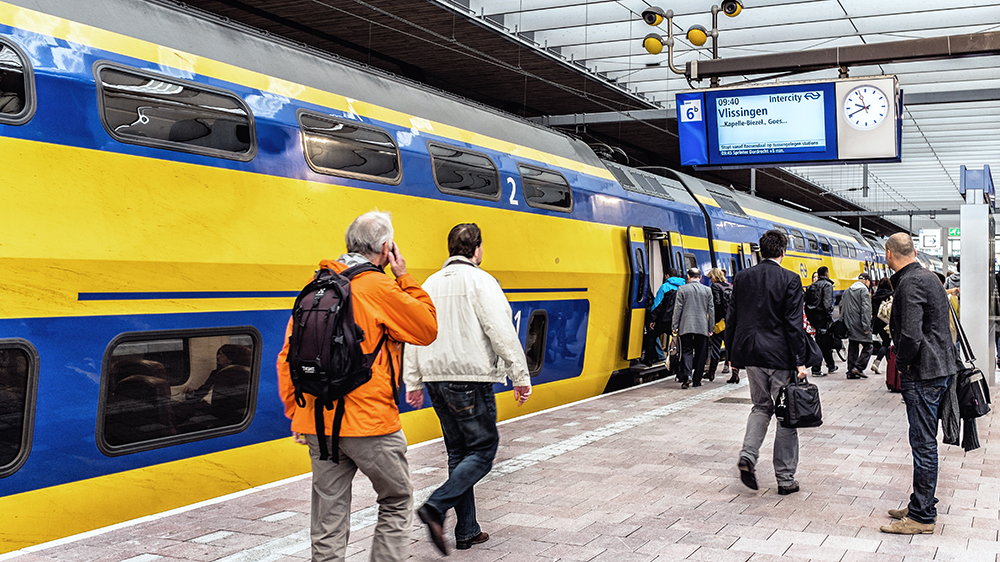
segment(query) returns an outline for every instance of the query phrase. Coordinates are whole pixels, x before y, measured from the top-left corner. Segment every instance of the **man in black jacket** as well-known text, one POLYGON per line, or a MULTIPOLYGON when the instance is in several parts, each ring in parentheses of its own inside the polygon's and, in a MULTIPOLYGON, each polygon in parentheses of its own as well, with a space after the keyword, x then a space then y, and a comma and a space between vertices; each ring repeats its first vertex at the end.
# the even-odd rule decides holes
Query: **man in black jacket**
MULTIPOLYGON (((798 275, 780 266, 789 240, 785 234, 776 230, 769 230, 760 239, 761 264, 737 273, 733 280, 732 299, 726 320, 726 348, 730 350, 732 367, 746 368, 753 403, 738 464, 742 482, 753 490, 758 489, 755 472, 759 451, 774 412, 774 405, 781 387, 793 381, 793 377, 805 378, 809 371, 805 366, 807 350, 806 334, 803 325, 803 289, 798 275)), ((799 449, 796 429, 783 428, 778 424, 772 453, 779 494, 786 495, 799 491, 799 485, 794 478, 798 462, 799 449)))
MULTIPOLYGON (((808 287, 805 303, 805 312, 808 320, 817 333, 815 339, 821 350, 829 372, 832 373, 837 370, 833 357, 833 351, 837 346, 835 338, 827 332, 833 321, 834 299, 833 291, 834 285, 829 276, 829 269, 825 266, 821 266, 817 270, 818 279, 808 287)), ((827 376, 822 371, 822 365, 812 366, 812 376, 817 377, 827 376)))
POLYGON ((916 255, 911 236, 905 232, 890 236, 885 245, 887 265, 896 272, 890 280, 895 289, 890 320, 890 330, 895 346, 897 368, 900 374, 909 427, 909 439, 913 460, 913 488, 907 508, 889 510, 889 516, 900 520, 880 528, 885 533, 906 534, 933 533, 937 512, 935 495, 938 471, 937 434, 939 405, 957 368, 955 353, 949 326, 949 303, 944 289, 936 275, 916 263, 916 255))

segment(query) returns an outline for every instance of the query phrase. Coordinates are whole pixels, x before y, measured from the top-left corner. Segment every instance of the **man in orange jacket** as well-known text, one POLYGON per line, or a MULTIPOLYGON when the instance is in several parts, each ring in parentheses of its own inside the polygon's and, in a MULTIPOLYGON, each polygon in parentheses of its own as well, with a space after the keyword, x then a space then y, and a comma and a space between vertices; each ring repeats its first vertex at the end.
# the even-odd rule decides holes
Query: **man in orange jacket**
MULTIPOLYGON (((286 331, 285 343, 277 362, 279 389, 295 441, 309 446, 312 468, 311 540, 313 561, 344 561, 350 528, 351 481, 359 468, 370 480, 378 496, 379 511, 370 557, 372 561, 395 561, 407 558, 412 509, 412 489, 406 457, 406 440, 401 428, 397 403, 392 388, 391 373, 400 373, 400 342, 429 346, 437 337, 436 310, 429 296, 406 271, 406 263, 393 239, 392 219, 388 213, 373 211, 356 218, 345 233, 347 252, 336 260, 323 260, 319 266, 339 272, 367 261, 380 268, 390 265, 395 281, 383 273, 374 271, 359 273, 351 282, 355 321, 365 332, 364 353, 372 353, 384 333, 389 337, 372 366, 372 379, 346 396, 339 441, 339 463, 320 461, 319 442, 315 432, 314 397, 306 395, 306 407, 297 407, 287 359, 291 320, 286 331)), ((334 411, 325 411, 325 435, 332 435, 334 411)))

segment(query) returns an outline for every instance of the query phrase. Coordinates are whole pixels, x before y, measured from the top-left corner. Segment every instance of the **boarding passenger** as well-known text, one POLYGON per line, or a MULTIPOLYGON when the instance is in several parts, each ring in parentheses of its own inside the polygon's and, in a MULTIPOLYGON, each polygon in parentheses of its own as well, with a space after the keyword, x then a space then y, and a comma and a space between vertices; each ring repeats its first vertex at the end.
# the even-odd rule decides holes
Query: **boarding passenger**
MULTIPOLYGON (((888 332, 888 323, 879 316, 879 312, 885 302, 892 298, 892 287, 889 277, 884 277, 878 283, 875 293, 872 298, 872 325, 873 333, 878 336, 881 342, 871 366, 872 373, 880 374, 880 363, 882 359, 888 355, 891 342, 891 336, 888 332)), ((891 307, 891 300, 887 306, 891 307)))
POLYGON ((841 305, 841 316, 847 328, 849 344, 848 349, 847 365, 848 369, 847 379, 863 379, 868 377, 864 372, 867 368, 872 349, 872 303, 870 291, 870 276, 862 271, 853 285, 845 292, 841 305))
POLYGON ((701 271, 697 268, 691 268, 686 271, 687 283, 678 289, 672 317, 672 334, 681 338, 682 371, 684 380, 681 387, 686 390, 689 386, 700 387, 706 364, 708 338, 712 336, 714 329, 714 303, 711 289, 701 283, 701 271))
MULTIPOLYGON (((829 278, 829 269, 825 266, 821 266, 816 271, 817 280, 806 289, 805 302, 805 313, 810 323, 817 333, 815 339, 821 350, 829 373, 834 373, 837 369, 833 357, 833 351, 838 344, 828 330, 833 322, 834 299, 833 294, 833 283, 829 278)), ((822 371, 822 365, 812 366, 812 376, 817 377, 827 376, 822 371)))
POLYGON ((897 233, 889 238, 885 244, 886 262, 895 272, 890 281, 895 289, 890 320, 890 330, 895 346, 897 368, 901 378, 902 393, 906 408, 913 465, 912 493, 906 508, 889 510, 889 515, 899 521, 881 527, 882 532, 900 534, 933 533, 937 514, 935 493, 938 474, 937 432, 939 407, 958 365, 949 330, 949 304, 943 287, 935 275, 917 263, 912 239, 908 233, 897 233))
MULTIPOLYGON (((722 345, 724 341, 725 319, 732 292, 732 286, 726 280, 724 269, 714 268, 709 271, 708 276, 712 283, 711 288, 713 296, 714 314, 714 332, 710 339, 710 356, 707 377, 708 381, 713 381, 717 368, 722 356, 722 345)), ((734 373, 728 383, 739 382, 738 373, 734 373)))
POLYGON ((417 409, 424 403, 425 388, 440 422, 448 457, 449 477, 416 512, 427 526, 432 540, 443 555, 449 554, 443 535, 443 526, 447 510, 454 508, 456 517, 455 536, 457 549, 464 550, 489 539, 477 521, 473 486, 490 472, 499 442, 494 384, 512 380, 515 400, 520 407, 531 395, 531 385, 524 352, 513 324, 511 308, 497 280, 481 268, 483 249, 481 231, 475 223, 456 225, 448 235, 449 257, 440 270, 429 277, 423 286, 435 302, 439 321, 438 338, 427 347, 409 346, 406 351, 403 372, 407 390, 406 401, 417 409))
POLYGON ((289 321, 284 347, 277 360, 279 388, 295 441, 308 446, 312 464, 311 536, 313 561, 344 561, 350 530, 352 479, 359 468, 370 480, 378 496, 378 521, 375 528, 370 558, 372 562, 395 561, 407 559, 412 509, 412 489, 406 457, 406 439, 402 431, 391 376, 399 372, 400 342, 422 345, 433 343, 437 333, 436 313, 432 300, 407 271, 406 262, 396 244, 390 214, 373 210, 355 219, 345 233, 347 252, 335 260, 322 260, 319 267, 341 272, 349 267, 369 262, 381 269, 388 265, 395 277, 394 281, 380 271, 361 272, 351 282, 354 321, 364 330, 363 352, 372 353, 385 333, 389 337, 372 367, 372 379, 345 396, 345 410, 339 436, 339 451, 332 450, 333 411, 324 411, 326 440, 332 455, 339 455, 339 462, 320 461, 313 396, 305 395, 306 407, 297 406, 287 358, 292 325, 289 321))
MULTIPOLYGON (((755 467, 774 409, 776 400, 781 387, 793 381, 795 376, 805 378, 808 373, 806 333, 803 324, 803 292, 799 276, 781 266, 788 243, 787 235, 777 230, 769 230, 759 239, 761 262, 736 274, 733 280, 733 294, 727 317, 726 344, 733 367, 746 368, 753 406, 748 418, 746 432, 738 463, 742 482, 751 489, 758 490, 755 467)), ((780 495, 786 495, 800 491, 795 477, 799 455, 797 431, 778 424, 773 445, 773 465, 780 495)))
MULTIPOLYGON (((645 365, 651 365, 654 355, 661 361, 664 354, 660 344, 660 336, 670 332, 671 323, 676 295, 676 290, 685 284, 685 280, 679 276, 675 269, 669 268, 664 275, 664 281, 660 286, 653 301, 647 325, 646 336, 644 347, 645 365)), ((673 362, 670 370, 677 371, 676 366, 673 362)))

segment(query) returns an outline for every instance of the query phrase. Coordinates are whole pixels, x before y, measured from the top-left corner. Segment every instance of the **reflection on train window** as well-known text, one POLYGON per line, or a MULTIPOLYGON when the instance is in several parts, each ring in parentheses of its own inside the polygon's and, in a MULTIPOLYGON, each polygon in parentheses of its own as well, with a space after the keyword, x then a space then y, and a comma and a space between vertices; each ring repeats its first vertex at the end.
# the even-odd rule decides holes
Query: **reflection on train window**
MULTIPOLYGON (((694 255, 689 253, 685 253, 684 256, 685 269, 698 268, 697 259, 694 255)), ((682 273, 681 276, 686 278, 686 273, 682 273)))
POLYGON ((9 476, 18 470, 26 460, 31 448, 35 403, 34 399, 38 376, 38 354, 28 342, 18 339, 0 340, 0 477, 9 476))
POLYGON ((116 66, 102 65, 98 69, 99 104, 103 123, 110 134, 118 141, 244 161, 252 160, 256 150, 256 140, 251 112, 239 97, 231 93, 171 77, 116 66))
POLYGON ((775 224, 773 225, 775 229, 786 234, 788 234, 788 230, 783 226, 775 224))
POLYGON ((442 192, 483 199, 499 200, 501 192, 499 172, 490 158, 485 155, 450 146, 428 143, 428 149, 432 160, 435 183, 442 192))
POLYGON ((808 243, 808 249, 813 252, 819 252, 819 244, 815 235, 807 232, 806 236, 808 243))
POLYGON ((826 254, 829 254, 831 251, 831 246, 828 238, 824 236, 819 236, 819 240, 821 251, 826 254))
POLYGON ((119 336, 106 351, 103 367, 98 424, 98 446, 105 455, 118 455, 242 431, 253 417, 260 360, 260 334, 252 326, 179 332, 133 333, 119 336))
POLYGON ((525 199, 529 206, 567 212, 572 211, 573 203, 570 185, 564 176, 556 172, 522 164, 517 165, 521 178, 522 188, 525 199))
POLYGON ((33 78, 31 66, 18 48, 4 40, 0 40, 0 123, 19 125, 27 122, 31 118, 34 109, 33 78))
POLYGON ((543 310, 536 310, 531 313, 529 318, 527 335, 526 336, 525 353, 529 375, 533 377, 538 375, 541 371, 544 363, 545 348, 547 336, 547 313, 543 310))
POLYGON ((400 157, 398 148, 392 137, 380 129, 364 126, 352 121, 301 112, 298 117, 302 134, 305 158, 312 169, 318 173, 362 179, 384 183, 397 184, 401 181, 400 157))
POLYGON ((646 269, 644 255, 641 248, 636 248, 634 258, 636 266, 636 272, 637 280, 636 285, 635 302, 640 303, 644 301, 648 280, 646 280, 646 269))
POLYGON ((831 254, 834 255, 841 255, 840 246, 840 245, 836 239, 830 239, 831 247, 831 254))
POLYGON ((799 250, 806 250, 805 239, 800 231, 793 229, 789 229, 788 233, 791 240, 793 244, 794 249, 799 250))

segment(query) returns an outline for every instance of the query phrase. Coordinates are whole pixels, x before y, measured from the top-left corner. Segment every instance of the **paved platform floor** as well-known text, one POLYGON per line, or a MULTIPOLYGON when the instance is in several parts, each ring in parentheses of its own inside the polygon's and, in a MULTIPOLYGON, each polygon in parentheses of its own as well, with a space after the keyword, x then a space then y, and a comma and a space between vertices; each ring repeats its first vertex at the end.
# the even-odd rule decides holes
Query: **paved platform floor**
MULTIPOLYGON (((848 562, 997 561, 1000 550, 1000 447, 992 414, 978 421, 982 448, 966 454, 960 447, 942 446, 937 530, 934 535, 900 536, 881 534, 878 526, 891 522, 885 510, 906 505, 912 475, 904 408, 899 395, 886 392, 883 377, 846 381, 842 364, 839 372, 814 381, 821 387, 825 424, 817 429, 801 430, 800 493, 779 497, 770 460, 773 429, 762 450, 757 474, 762 488, 756 493, 742 486, 735 466, 750 408, 747 384, 727 385, 723 376, 701 388, 684 390, 674 381, 660 381, 504 423, 501 427, 502 442, 493 473, 477 487, 479 519, 490 540, 467 551, 453 551, 449 559, 482 562, 586 561, 661 562, 676 560, 782 562, 811 560, 848 562)), ((19 562, 80 561, 150 562, 154 561, 297 562, 308 559, 309 478, 305 476, 138 522, 10 558, 19 562)), ((446 476, 446 458, 441 441, 412 447, 408 454, 418 506, 446 476)), ((375 513, 371 485, 359 474, 354 487, 354 512, 348 561, 367 561, 375 513)), ((440 559, 416 517, 410 560, 440 559)))

